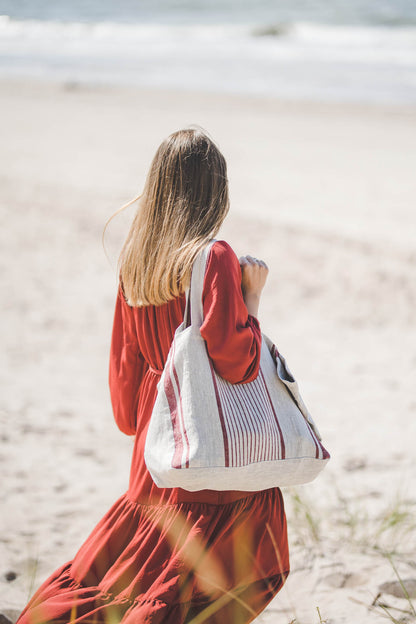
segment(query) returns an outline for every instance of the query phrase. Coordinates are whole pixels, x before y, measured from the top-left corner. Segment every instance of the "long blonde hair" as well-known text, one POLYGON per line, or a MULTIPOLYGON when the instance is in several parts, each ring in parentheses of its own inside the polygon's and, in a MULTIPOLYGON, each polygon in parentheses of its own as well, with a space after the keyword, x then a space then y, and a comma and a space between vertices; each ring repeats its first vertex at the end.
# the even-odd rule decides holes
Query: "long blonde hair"
POLYGON ((139 207, 121 251, 118 264, 124 294, 130 306, 160 305, 179 295, 189 284, 192 265, 197 254, 218 231, 229 209, 228 183, 225 159, 213 141, 199 128, 191 128, 175 132, 162 142, 153 159, 145 184, 143 193, 139 199, 139 207))

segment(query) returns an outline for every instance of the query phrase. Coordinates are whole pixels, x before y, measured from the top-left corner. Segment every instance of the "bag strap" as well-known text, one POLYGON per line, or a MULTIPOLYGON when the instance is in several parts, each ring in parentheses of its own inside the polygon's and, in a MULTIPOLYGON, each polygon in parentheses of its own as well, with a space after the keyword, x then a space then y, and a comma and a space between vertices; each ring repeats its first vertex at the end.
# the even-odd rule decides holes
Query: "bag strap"
POLYGON ((185 327, 191 324, 195 327, 201 327, 204 318, 203 311, 202 294, 207 261, 212 247, 217 239, 212 239, 198 254, 193 263, 190 287, 186 293, 186 303, 183 323, 185 327))

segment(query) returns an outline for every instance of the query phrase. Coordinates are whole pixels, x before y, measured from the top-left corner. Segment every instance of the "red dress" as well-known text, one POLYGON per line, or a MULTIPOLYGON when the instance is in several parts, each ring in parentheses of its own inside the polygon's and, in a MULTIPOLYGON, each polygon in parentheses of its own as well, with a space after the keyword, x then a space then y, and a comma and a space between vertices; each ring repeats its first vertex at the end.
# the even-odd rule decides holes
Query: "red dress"
MULTIPOLYGON (((114 414, 118 427, 128 435, 136 435, 128 491, 118 499, 94 529, 73 559, 57 570, 38 590, 19 618, 18 624, 65 623, 184 624, 204 612, 203 622, 214 624, 250 623, 279 590, 289 572, 289 563, 286 522, 281 491, 277 488, 256 492, 202 490, 198 492, 189 492, 178 488, 160 489, 153 482, 144 462, 144 443, 160 376, 176 328, 183 319, 185 299, 183 295, 161 306, 131 307, 127 304, 120 286, 117 298, 111 346, 109 383, 114 414)), ((229 245, 223 241, 217 241, 210 252, 203 291, 204 322, 201 331, 216 370, 223 377, 234 383, 251 381, 258 373, 261 335, 257 320, 248 314, 241 292, 241 271, 238 260, 229 245)))

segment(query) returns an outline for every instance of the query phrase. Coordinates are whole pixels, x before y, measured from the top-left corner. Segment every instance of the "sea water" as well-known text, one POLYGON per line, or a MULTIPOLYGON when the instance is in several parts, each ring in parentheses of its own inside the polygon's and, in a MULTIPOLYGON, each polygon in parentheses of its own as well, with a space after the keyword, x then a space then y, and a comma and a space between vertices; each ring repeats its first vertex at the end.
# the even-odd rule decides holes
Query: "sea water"
POLYGON ((25 77, 85 84, 127 85, 273 96, 281 98, 415 104, 416 100, 416 1, 410 0, 189 0, 0 0, 0 77, 25 77))

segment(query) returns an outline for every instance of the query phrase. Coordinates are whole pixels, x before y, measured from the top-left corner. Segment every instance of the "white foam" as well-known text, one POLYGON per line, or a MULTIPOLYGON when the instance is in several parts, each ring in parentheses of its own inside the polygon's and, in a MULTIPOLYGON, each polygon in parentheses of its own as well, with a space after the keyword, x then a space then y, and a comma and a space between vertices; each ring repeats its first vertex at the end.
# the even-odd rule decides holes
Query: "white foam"
POLYGON ((95 22, 91 23, 30 20, 20 21, 0 16, 0 74, 39 75, 55 79, 136 84, 144 86, 179 87, 295 97, 302 97, 416 102, 416 27, 337 26, 299 22, 286 29, 277 27, 264 30, 260 37, 258 24, 176 24, 95 22))

